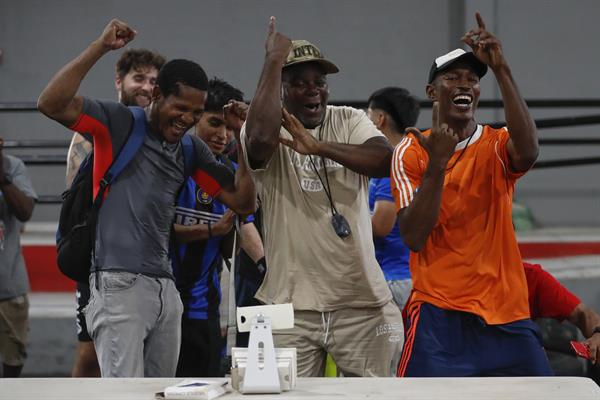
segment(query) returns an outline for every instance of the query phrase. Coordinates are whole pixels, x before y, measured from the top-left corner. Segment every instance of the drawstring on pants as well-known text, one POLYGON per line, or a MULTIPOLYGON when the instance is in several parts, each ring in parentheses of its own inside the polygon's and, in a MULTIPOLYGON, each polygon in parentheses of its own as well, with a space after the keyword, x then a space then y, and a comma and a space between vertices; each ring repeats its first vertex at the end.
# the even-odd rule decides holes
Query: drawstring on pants
POLYGON ((323 312, 321 313, 322 317, 322 320, 323 328, 325 331, 325 335, 323 343, 325 345, 327 345, 328 333, 329 335, 330 320, 331 312, 327 312, 327 322, 325 319, 325 313, 323 312))

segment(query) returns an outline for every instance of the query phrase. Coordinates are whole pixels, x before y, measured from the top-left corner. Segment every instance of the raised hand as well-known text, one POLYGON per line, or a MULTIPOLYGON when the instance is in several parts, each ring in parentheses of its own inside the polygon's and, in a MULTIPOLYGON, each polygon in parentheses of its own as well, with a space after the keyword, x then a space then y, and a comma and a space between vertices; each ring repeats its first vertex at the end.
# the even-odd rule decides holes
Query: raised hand
POLYGON ((230 100, 223 108, 223 113, 227 129, 233 130, 236 139, 239 143, 240 138, 239 137, 242 126, 246 119, 249 106, 243 102, 234 100, 230 100))
POLYGON ((285 61, 292 47, 292 44, 290 39, 276 30, 275 23, 276 20, 274 16, 271 16, 269 21, 267 37, 265 45, 265 48, 267 56, 275 57, 279 59, 283 62, 285 61))
POLYGON ((436 163, 440 166, 445 167, 447 163, 452 156, 459 139, 457 134, 445 123, 439 124, 439 105, 434 101, 432 109, 432 126, 430 136, 425 136, 416 128, 412 127, 406 128, 406 133, 412 133, 419 141, 421 145, 428 153, 430 161, 436 163))
POLYGON ((506 63, 504 57, 500 40, 486 30, 486 26, 480 13, 477 11, 475 15, 478 27, 466 32, 460 40, 471 47, 473 52, 478 59, 493 69, 503 66, 506 63))
POLYGON ((114 19, 106 26, 99 39, 107 50, 114 50, 122 48, 128 43, 133 40, 137 33, 136 31, 131 28, 124 22, 114 19))
POLYGON ((299 120, 293 115, 289 113, 283 107, 282 110, 283 118, 282 123, 283 127, 292 135, 293 140, 280 137, 279 142, 293 149, 300 154, 309 155, 318 155, 319 151, 319 141, 310 134, 299 120))

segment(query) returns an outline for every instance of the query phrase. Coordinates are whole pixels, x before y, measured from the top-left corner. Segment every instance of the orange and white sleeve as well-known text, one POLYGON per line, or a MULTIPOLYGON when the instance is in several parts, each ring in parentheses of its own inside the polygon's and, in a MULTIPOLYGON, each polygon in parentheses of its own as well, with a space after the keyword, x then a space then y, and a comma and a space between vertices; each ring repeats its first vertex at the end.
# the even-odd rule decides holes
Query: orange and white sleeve
POLYGON ((422 177, 422 171, 420 167, 419 156, 419 151, 420 147, 415 137, 409 134, 395 147, 391 167, 391 187, 396 207, 396 212, 408 206, 412 201, 415 193, 420 185, 422 177))
POLYGON ((496 147, 496 153, 499 158, 502 162, 506 177, 510 180, 515 181, 521 177, 526 174, 527 171, 517 172, 513 171, 511 167, 510 158, 508 153, 507 144, 510 138, 507 126, 496 130, 495 131, 498 139, 496 147))

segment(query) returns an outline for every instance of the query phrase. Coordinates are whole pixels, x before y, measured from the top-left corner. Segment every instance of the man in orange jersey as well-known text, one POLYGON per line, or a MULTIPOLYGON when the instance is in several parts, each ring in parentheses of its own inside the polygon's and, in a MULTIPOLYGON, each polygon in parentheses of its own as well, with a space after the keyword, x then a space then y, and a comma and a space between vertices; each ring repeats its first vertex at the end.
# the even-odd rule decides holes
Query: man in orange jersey
POLYGON ((411 250, 410 268, 414 283, 403 355, 398 370, 398 376, 463 376, 552 375, 535 325, 529 318, 527 286, 511 219, 512 197, 516 180, 532 167, 538 155, 538 143, 535 125, 513 79, 499 40, 486 30, 482 17, 476 13, 478 27, 466 33, 461 40, 472 48, 473 53, 458 49, 437 58, 431 68, 426 93, 433 102, 432 129, 422 133, 411 127, 408 135, 395 149, 392 167, 392 185, 402 237, 411 250), (499 129, 478 125, 474 117, 480 93, 479 80, 490 67, 500 87, 504 104, 507 128, 499 129))

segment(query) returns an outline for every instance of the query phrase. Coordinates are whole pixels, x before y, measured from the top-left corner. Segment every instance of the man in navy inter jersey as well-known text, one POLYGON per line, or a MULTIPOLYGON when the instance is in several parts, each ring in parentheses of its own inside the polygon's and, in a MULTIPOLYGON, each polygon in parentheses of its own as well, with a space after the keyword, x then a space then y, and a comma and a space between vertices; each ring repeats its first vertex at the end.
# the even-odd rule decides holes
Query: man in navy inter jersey
MULTIPOLYGON (((210 195, 202 184, 188 178, 177 203, 175 225, 177 248, 172 252, 173 270, 184 307, 182 322, 182 342, 176 376, 214 377, 222 375, 221 368, 222 351, 225 344, 220 325, 219 306, 221 301, 220 274, 224 258, 231 258, 234 231, 233 226, 236 215, 221 202, 210 195)), ((234 136, 238 136, 247 108, 241 91, 222 80, 214 78, 209 81, 205 110, 195 129, 195 134, 206 143, 217 160, 231 169, 237 169, 237 165, 231 161, 223 153, 230 141, 228 131, 232 131, 234 136)), ((257 258, 264 257, 262 242, 250 217, 241 228, 241 246, 248 254, 257 258)))

